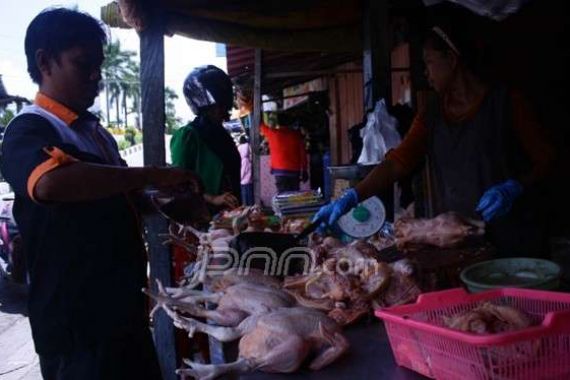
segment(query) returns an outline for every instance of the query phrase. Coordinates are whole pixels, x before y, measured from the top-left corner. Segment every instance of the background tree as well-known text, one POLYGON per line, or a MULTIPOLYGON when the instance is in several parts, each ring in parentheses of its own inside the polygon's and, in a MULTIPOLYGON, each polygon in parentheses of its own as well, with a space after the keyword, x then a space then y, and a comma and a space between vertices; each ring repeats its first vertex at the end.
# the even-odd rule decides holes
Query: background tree
POLYGON ((176 110, 174 102, 179 97, 173 89, 169 87, 165 87, 165 134, 171 134, 177 129, 178 129, 181 123, 181 119, 176 116, 176 110))
POLYGON ((141 129, 140 121, 141 119, 141 98, 140 75, 140 66, 138 62, 131 61, 133 62, 129 62, 129 72, 126 77, 124 82, 129 85, 125 86, 126 98, 132 100, 130 109, 125 106, 125 121, 128 115, 134 113, 135 117, 134 127, 139 130, 141 129))
POLYGON ((123 119, 125 123, 125 128, 127 125, 128 115, 135 112, 137 115, 135 123, 138 127, 140 98, 139 66, 137 62, 132 61, 127 63, 127 67, 120 85, 122 97, 122 103, 123 119), (132 99, 132 108, 129 109, 128 104, 128 99, 132 99))
POLYGON ((15 112, 10 109, 6 108, 1 110, 0 111, 0 127, 4 127, 7 126, 10 121, 15 117, 15 112))
MULTIPOLYGON (((138 71, 138 63, 133 60, 136 55, 135 51, 122 50, 120 41, 111 41, 105 47, 105 59, 102 66, 102 73, 106 98, 106 115, 107 123, 111 123, 111 115, 110 113, 111 103, 115 103, 116 119, 117 126, 121 126, 120 107, 121 98, 124 104, 123 110, 126 106, 128 95, 122 96, 128 86, 130 81, 134 85, 138 85, 138 71)), ((130 89, 126 92, 133 92, 130 89)))

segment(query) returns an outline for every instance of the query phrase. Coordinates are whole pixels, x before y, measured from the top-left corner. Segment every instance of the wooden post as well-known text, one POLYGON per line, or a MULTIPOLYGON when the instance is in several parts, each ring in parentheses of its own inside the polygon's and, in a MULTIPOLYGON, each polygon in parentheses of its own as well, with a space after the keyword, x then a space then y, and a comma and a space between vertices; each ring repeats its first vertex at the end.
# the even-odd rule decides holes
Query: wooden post
POLYGON ((253 107, 250 130, 250 137, 253 159, 253 182, 255 203, 259 204, 261 197, 261 188, 260 175, 261 171, 260 164, 260 126, 262 118, 261 86, 262 64, 262 53, 261 49, 257 48, 255 50, 254 75, 253 102, 253 107))
MULTIPOLYGON (((387 106, 389 107, 392 101, 391 80, 391 37, 389 19, 389 0, 364 0, 363 19, 363 70, 364 92, 364 106, 365 112, 372 109, 377 101, 384 98, 387 106)), ((394 190, 389 190, 379 194, 386 208, 387 220, 394 221, 394 190)))
MULTIPOLYGON (((339 82, 338 75, 334 75, 330 80, 329 95, 331 98, 331 103, 334 111, 331 118, 332 119, 329 125, 330 141, 330 149, 331 165, 340 165, 342 161, 342 152, 341 141, 342 137, 341 114, 341 107, 339 89, 339 82)), ((331 187, 331 194, 335 194, 334 193, 331 187)))
POLYGON ((414 14, 408 20, 410 40, 409 39, 410 53, 410 66, 411 82, 412 102, 415 113, 423 106, 422 101, 426 100, 421 98, 417 92, 429 89, 429 85, 424 74, 423 54, 422 37, 423 21, 419 16, 414 14))
MULTIPOLYGON (((152 24, 140 34, 141 91, 144 162, 145 166, 151 165, 158 166, 165 166, 165 146, 164 139, 165 129, 164 66, 164 38, 163 19, 159 16, 154 19, 152 24)), ((150 265, 150 285, 156 290, 156 278, 166 285, 171 285, 171 258, 170 247, 163 245, 159 235, 167 232, 167 221, 157 214, 145 218, 150 265)), ((168 380, 176 380, 176 358, 175 333, 172 321, 161 309, 154 315, 154 339, 163 379, 168 380)))
POLYGON ((375 103, 381 98, 385 98, 388 106, 391 102, 391 66, 390 61, 391 53, 390 32, 389 19, 388 15, 389 11, 389 5, 387 0, 364 0, 363 23, 363 36, 364 40, 363 61, 364 101, 365 111, 373 108, 375 103))

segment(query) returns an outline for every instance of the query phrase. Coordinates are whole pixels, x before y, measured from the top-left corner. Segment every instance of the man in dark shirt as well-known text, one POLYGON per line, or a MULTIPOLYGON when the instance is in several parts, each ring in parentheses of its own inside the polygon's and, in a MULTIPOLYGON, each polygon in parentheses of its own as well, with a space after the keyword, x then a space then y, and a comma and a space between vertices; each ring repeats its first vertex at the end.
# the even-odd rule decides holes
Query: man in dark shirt
POLYGON ((43 10, 29 25, 24 43, 30 76, 40 86, 34 104, 27 107, 8 125, 2 147, 1 172, 16 192, 14 214, 21 232, 30 270, 29 316, 36 350, 39 354, 42 373, 45 379, 161 379, 148 325, 145 301, 140 289, 146 286, 146 256, 137 212, 133 207, 134 192, 148 186, 165 187, 187 183, 196 184, 195 175, 179 169, 155 168, 127 168, 111 135, 101 127, 96 117, 87 111, 98 94, 106 35, 98 21, 86 14, 63 8, 43 10))

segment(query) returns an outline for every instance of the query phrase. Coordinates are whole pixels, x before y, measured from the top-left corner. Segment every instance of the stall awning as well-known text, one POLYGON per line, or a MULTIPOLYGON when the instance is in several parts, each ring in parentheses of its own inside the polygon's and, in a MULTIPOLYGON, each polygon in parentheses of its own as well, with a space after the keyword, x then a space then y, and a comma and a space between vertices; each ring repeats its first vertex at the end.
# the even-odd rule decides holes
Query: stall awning
POLYGON ((231 45, 257 47, 269 50, 294 51, 347 52, 362 50, 361 26, 361 2, 341 0, 275 0, 267 1, 245 0, 163 0, 153 7, 150 1, 138 0, 119 0, 102 8, 101 18, 112 27, 133 27, 139 31, 145 28, 150 15, 158 6, 164 12, 168 32, 202 40, 221 42, 231 45))
MULTIPOLYGON (((228 45, 255 47, 267 50, 307 52, 362 52, 362 34, 363 2, 359 0, 269 0, 265 1, 251 0, 118 0, 101 8, 101 18, 112 27, 135 28, 138 32, 148 26, 148 21, 158 12, 163 13, 166 20, 167 33, 181 35, 196 39, 224 43, 228 45)), ((478 14, 501 20, 513 13, 530 0, 446 0, 465 7, 478 14)), ((445 0, 388 0, 391 9, 417 9, 442 2, 445 0)))

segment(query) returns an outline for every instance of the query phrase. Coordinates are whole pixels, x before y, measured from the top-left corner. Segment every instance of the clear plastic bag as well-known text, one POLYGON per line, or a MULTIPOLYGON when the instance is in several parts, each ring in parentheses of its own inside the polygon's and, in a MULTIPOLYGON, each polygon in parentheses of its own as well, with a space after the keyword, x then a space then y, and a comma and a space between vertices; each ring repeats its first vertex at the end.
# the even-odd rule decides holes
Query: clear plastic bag
POLYGON ((366 125, 360 132, 363 142, 362 150, 359 158, 357 162, 362 165, 378 163, 382 160, 387 152, 400 144, 401 138, 397 130, 397 120, 388 113, 384 99, 380 99, 376 104, 373 111, 368 114, 366 125))
MULTIPOLYGON (((523 5, 530 0, 446 0, 458 4, 467 8, 478 15, 485 16, 495 20, 500 21, 512 14, 517 12, 523 5)), ((425 5, 429 6, 443 2, 444 0, 423 0, 425 5)))

